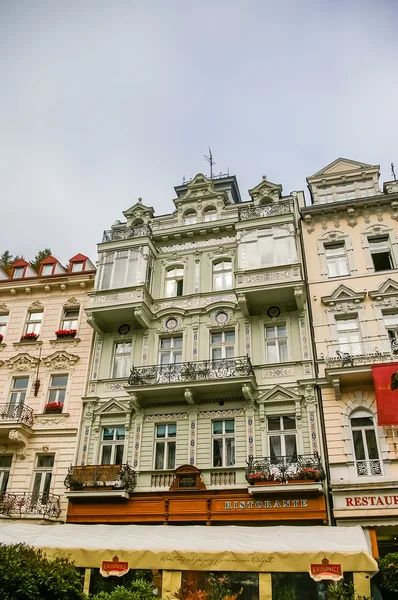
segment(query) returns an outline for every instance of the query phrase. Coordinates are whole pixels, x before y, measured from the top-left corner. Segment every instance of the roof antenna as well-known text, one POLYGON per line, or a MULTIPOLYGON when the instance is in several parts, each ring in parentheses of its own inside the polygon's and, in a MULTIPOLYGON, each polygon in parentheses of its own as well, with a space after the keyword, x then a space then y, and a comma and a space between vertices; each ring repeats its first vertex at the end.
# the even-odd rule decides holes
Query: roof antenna
POLYGON ((205 159, 209 162, 210 166, 210 179, 213 179, 213 165, 215 165, 216 164, 213 159, 212 153, 210 147, 209 148, 209 156, 204 155, 205 159))
POLYGON ((394 163, 391 163, 391 171, 395 182, 397 180, 396 177, 394 163))

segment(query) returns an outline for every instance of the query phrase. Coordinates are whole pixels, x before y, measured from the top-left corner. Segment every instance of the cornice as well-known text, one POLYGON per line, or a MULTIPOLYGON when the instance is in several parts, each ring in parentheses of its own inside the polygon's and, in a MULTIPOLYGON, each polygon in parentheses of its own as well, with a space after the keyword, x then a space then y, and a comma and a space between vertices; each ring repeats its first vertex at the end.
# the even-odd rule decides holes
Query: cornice
POLYGON ((398 192, 390 194, 382 194, 368 198, 359 198, 352 200, 338 201, 330 203, 316 204, 302 208, 300 212, 305 221, 305 215, 312 215, 310 216, 320 215, 320 216, 328 214, 332 215, 341 214, 347 214, 347 209, 354 208, 360 215, 362 210, 368 211, 374 207, 387 206, 393 208, 394 212, 398 212, 398 192), (396 207, 391 203, 397 203, 396 207))

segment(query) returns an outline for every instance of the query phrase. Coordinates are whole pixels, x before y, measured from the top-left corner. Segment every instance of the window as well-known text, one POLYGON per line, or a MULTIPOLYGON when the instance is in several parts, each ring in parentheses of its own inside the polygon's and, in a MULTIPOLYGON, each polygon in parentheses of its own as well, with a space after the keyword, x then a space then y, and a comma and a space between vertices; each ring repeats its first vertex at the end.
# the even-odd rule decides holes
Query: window
POLYGON ((112 378, 123 378, 128 377, 131 367, 131 361, 132 341, 128 342, 119 342, 115 343, 113 348, 112 367, 112 378))
POLYGON ((373 196, 376 194, 374 182, 373 181, 369 181, 367 182, 363 182, 358 185, 359 190, 360 194, 360 197, 366 197, 373 196))
POLYGON ((267 363, 271 363, 284 362, 288 360, 287 330, 286 325, 278 325, 274 326, 266 326, 266 359, 267 363))
MULTIPOLYGON (((103 290, 117 288, 121 288, 130 286, 134 286, 138 284, 138 271, 139 251, 135 249, 129 250, 121 250, 108 253, 102 257, 102 262, 99 268, 99 273, 98 277, 99 285, 99 289, 103 290)), ((72 271, 76 265, 80 263, 73 263, 72 271)))
POLYGON ((361 340, 358 321, 356 317, 348 317, 346 318, 336 318, 337 333, 339 346, 340 346, 339 350, 351 354, 351 355, 360 354, 362 349, 361 340))
POLYGON ((398 313, 384 314, 384 322, 390 342, 392 351, 395 353, 398 353, 398 313))
POLYGON ((224 331, 211 333, 210 343, 211 353, 211 360, 223 359, 228 358, 233 358, 235 355, 235 331, 233 330, 231 331, 224 331))
POLYGON ((337 187, 337 200, 339 201, 352 200, 356 198, 355 189, 351 186, 341 186, 337 187))
POLYGON ((330 187, 326 189, 320 189, 318 193, 319 203, 323 204, 324 203, 330 203, 334 201, 333 193, 330 187))
POLYGON ((0 494, 6 491, 9 478, 12 461, 12 455, 1 455, 0 458, 0 494))
POLYGON ((203 221, 206 222, 216 221, 217 219, 217 210, 213 207, 208 207, 203 213, 203 221))
POLYGON ((389 235, 370 238, 369 241, 369 246, 375 272, 376 271, 392 270, 393 266, 391 255, 391 251, 389 243, 389 235))
POLYGON ((68 375, 51 375, 51 381, 49 391, 48 403, 57 403, 64 404, 66 391, 68 380, 68 375))
POLYGON ((176 336, 172 337, 160 338, 159 363, 162 365, 174 364, 182 362, 182 350, 183 340, 182 336, 176 336))
POLYGON ((40 334, 41 324, 43 316, 43 310, 39 311, 29 311, 25 329, 25 334, 29 333, 33 333, 39 335, 40 334))
POLYGON ((171 470, 175 469, 176 451, 176 424, 169 423, 171 424, 156 424, 155 443, 155 463, 154 468, 164 470, 166 469, 171 470))
POLYGON ((42 268, 41 275, 44 276, 52 275, 54 269, 55 263, 50 263, 52 264, 46 264, 42 265, 42 268))
POLYGON ((349 274, 348 263, 346 254, 345 245, 342 241, 342 243, 328 244, 325 248, 325 254, 328 272, 328 277, 335 277, 347 275, 349 274))
POLYGON ((358 476, 381 475, 381 462, 380 462, 377 442, 373 419, 373 417, 368 415, 364 410, 356 413, 351 419, 351 425, 357 473, 358 476))
POLYGON ((219 261, 213 264, 213 290, 216 291, 230 289, 232 288, 232 264, 230 260, 222 260, 224 261, 219 261))
POLYGON ((0 334, 4 337, 7 326, 9 315, 9 313, 2 313, 4 314, 0 314, 0 334))
POLYGON ((15 405, 24 404, 25 402, 26 395, 29 381, 29 377, 14 377, 12 383, 10 395, 10 405, 15 406, 15 405))
POLYGON ((36 466, 34 474, 32 501, 37 502, 41 493, 43 495, 42 499, 45 500, 49 493, 52 477, 52 472, 54 464, 54 455, 37 455, 36 466))
POLYGON ((213 458, 213 467, 227 467, 235 465, 235 442, 234 419, 228 419, 224 420, 212 421, 213 458))
POLYGON ((84 268, 85 261, 80 261, 82 262, 73 262, 72 265, 72 272, 82 272, 84 268))
POLYGON ((114 427, 104 427, 102 434, 101 453, 101 465, 109 465, 113 464, 120 465, 123 463, 124 446, 125 436, 125 428, 116 426, 114 427))
POLYGON ((238 258, 239 268, 244 269, 258 269, 264 267, 295 263, 297 260, 297 251, 294 237, 284 229, 276 228, 273 235, 267 230, 259 230, 257 240, 249 239, 256 234, 247 234, 242 240, 238 247, 238 258), (248 241, 244 240, 249 237, 248 241))
POLYGON ((186 212, 184 216, 184 225, 196 224, 197 222, 197 215, 195 211, 194 210, 190 210, 186 212))
POLYGON ((66 307, 63 312, 61 327, 62 330, 77 330, 78 324, 79 312, 79 308, 66 309, 66 307))
POLYGON ((26 267, 24 266, 22 267, 15 267, 14 270, 13 275, 13 279, 22 278, 23 278, 25 271, 26 267))
POLYGON ((270 457, 272 462, 278 462, 278 457, 285 457, 292 462, 297 462, 296 424, 295 416, 290 415, 285 416, 269 416, 267 419, 268 431, 269 451, 270 457))
POLYGON ((165 297, 183 296, 183 284, 184 268, 179 266, 171 268, 166 271, 165 290, 165 297))

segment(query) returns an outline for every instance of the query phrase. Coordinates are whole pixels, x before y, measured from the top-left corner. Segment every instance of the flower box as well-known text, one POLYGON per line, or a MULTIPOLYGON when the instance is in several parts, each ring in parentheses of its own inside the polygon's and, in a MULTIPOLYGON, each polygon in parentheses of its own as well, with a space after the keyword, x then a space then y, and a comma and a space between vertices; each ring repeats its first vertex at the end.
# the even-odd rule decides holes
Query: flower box
POLYGON ((39 334, 31 333, 27 333, 21 336, 21 341, 25 342, 26 341, 35 341, 39 338, 39 334))
POLYGON ((66 338, 73 338, 76 336, 77 330, 73 329, 69 330, 59 330, 55 332, 57 339, 66 338))
POLYGON ((61 413, 63 409, 63 404, 62 404, 58 402, 52 402, 54 403, 50 403, 45 406, 45 413, 61 413))

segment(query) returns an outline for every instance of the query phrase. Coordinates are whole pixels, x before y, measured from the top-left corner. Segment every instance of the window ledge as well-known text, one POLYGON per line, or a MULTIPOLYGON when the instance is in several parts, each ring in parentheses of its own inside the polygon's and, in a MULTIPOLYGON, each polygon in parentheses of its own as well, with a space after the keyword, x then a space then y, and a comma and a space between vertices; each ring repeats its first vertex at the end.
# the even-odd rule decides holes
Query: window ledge
POLYGON ((22 340, 24 341, 14 342, 13 344, 14 348, 18 349, 20 348, 24 348, 28 347, 36 349, 40 348, 40 347, 43 343, 43 341, 37 340, 32 341, 28 340, 22 340))
POLYGON ((8 345, 2 342, 1 344, 0 342, 0 351, 4 350, 7 346, 8 345))

